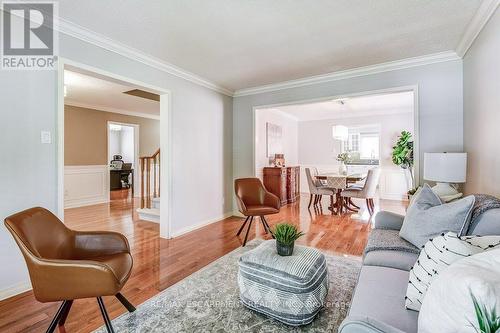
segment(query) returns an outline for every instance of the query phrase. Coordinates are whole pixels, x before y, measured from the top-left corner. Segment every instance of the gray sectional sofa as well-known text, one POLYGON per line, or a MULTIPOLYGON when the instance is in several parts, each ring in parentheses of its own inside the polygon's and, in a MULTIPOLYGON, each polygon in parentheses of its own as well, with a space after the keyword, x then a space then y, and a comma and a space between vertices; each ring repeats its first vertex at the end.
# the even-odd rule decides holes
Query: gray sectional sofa
MULTIPOLYGON (((402 225, 404 216, 382 211, 375 216, 374 227, 368 241, 363 260, 363 264, 352 301, 348 316, 343 322, 338 333, 416 333, 418 329, 418 312, 404 309, 405 299, 410 269, 416 261, 420 250, 399 237, 399 231, 402 225)), ((500 209, 492 209, 485 212, 470 226, 468 234, 475 235, 500 235, 500 209)))

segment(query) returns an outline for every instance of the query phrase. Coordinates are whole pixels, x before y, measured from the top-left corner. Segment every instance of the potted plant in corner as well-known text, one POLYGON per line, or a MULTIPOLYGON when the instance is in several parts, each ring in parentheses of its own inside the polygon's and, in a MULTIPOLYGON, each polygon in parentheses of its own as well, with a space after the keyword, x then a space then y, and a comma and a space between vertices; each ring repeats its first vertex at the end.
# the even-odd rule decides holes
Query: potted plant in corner
POLYGON ((292 256, 294 247, 294 242, 300 237, 304 235, 304 233, 298 230, 296 226, 292 224, 286 223, 278 223, 275 227, 272 233, 276 241, 277 253, 282 256, 292 256))
POLYGON ((398 138, 398 139, 394 147, 393 145, 392 157, 392 161, 395 165, 399 166, 405 170, 408 170, 409 176, 409 185, 408 198, 411 199, 411 196, 417 191, 414 187, 414 181, 413 170, 412 170, 414 163, 412 134, 407 131, 402 131, 398 138))

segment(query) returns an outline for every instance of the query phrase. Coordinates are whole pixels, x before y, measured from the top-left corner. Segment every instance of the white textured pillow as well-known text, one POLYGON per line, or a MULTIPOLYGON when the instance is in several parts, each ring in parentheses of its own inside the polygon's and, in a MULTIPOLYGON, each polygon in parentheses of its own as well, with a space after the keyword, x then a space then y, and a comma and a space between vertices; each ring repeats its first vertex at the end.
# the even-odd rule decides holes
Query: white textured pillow
POLYGON ((478 303, 490 311, 496 307, 496 317, 500 316, 500 248, 492 251, 483 252, 457 261, 442 273, 431 285, 423 302, 418 321, 419 333, 473 333, 482 332, 478 329, 478 322, 474 307, 472 295, 477 299, 478 303))
POLYGON ((423 300, 429 287, 433 281, 443 270, 456 261, 484 251, 493 249, 500 248, 500 236, 468 236, 458 237, 456 233, 449 232, 428 241, 422 249, 417 261, 410 271, 410 275, 409 282, 405 299, 405 305, 407 309, 419 311, 423 300))

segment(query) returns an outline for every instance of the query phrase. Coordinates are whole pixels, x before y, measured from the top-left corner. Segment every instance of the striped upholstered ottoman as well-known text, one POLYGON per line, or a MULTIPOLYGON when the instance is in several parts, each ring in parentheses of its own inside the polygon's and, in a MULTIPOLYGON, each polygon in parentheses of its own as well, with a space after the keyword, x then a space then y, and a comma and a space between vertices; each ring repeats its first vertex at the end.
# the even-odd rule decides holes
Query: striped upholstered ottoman
POLYGON ((324 255, 315 249, 296 245, 292 256, 282 257, 277 254, 275 240, 268 240, 252 250, 242 255, 239 260, 238 282, 240 290, 240 299, 245 306, 289 325, 296 326, 310 324, 323 305, 328 291, 328 273, 324 255))

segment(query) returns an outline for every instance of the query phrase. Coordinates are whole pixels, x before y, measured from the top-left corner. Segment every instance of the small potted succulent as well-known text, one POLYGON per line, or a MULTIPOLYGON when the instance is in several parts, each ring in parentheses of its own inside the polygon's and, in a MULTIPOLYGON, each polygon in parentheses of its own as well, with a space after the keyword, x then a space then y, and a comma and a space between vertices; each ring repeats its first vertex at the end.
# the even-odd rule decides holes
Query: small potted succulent
POLYGON ((272 232, 273 235, 276 240, 277 253, 282 256, 290 256, 293 254, 294 244, 295 240, 304 235, 304 233, 298 230, 296 226, 292 224, 286 223, 277 224, 272 232))

